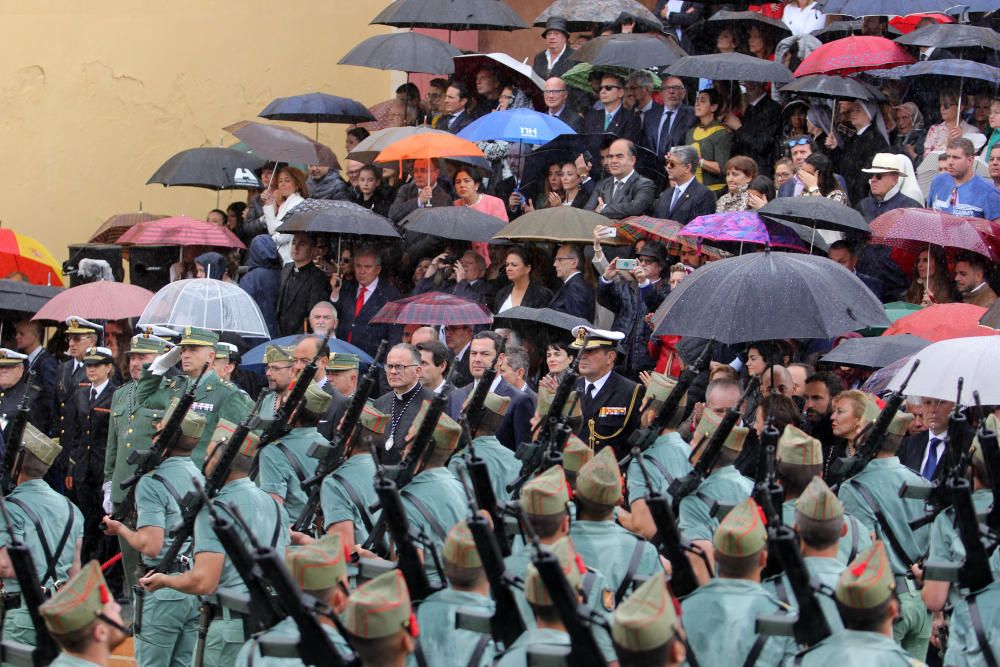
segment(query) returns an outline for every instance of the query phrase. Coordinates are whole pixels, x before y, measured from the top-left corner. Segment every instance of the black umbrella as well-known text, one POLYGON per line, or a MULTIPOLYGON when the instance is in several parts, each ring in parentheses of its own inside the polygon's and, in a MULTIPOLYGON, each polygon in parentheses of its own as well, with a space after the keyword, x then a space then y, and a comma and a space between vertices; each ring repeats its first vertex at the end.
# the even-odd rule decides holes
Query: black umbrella
POLYGON ((379 236, 400 238, 399 233, 388 219, 352 202, 337 200, 306 199, 291 210, 276 231, 282 233, 292 233, 297 232, 379 236))
POLYGON ((717 32, 727 28, 742 27, 749 29, 752 25, 761 30, 772 33, 777 41, 792 34, 791 30, 782 21, 768 17, 754 11, 740 11, 723 10, 716 12, 704 25, 710 31, 717 32))
POLYGON ((498 0, 396 0, 377 15, 370 23, 376 25, 411 28, 433 28, 457 31, 468 30, 492 30, 511 31, 529 28, 528 24, 508 5, 498 0))
POLYGON ((968 80, 995 87, 1000 84, 1000 68, 969 60, 953 59, 934 60, 922 61, 909 65, 891 69, 900 78, 909 78, 921 76, 936 77, 959 78, 963 81, 968 80))
POLYGON ((839 14, 858 18, 868 16, 903 16, 920 13, 946 13, 953 5, 962 3, 949 0, 826 0, 820 3, 822 12, 826 14, 839 14))
POLYGON ((502 220, 467 206, 447 206, 445 207, 419 208, 405 217, 401 224, 408 231, 412 231, 447 239, 477 242, 488 242, 505 227, 506 223, 502 220))
POLYGON ((240 121, 223 129, 237 137, 259 156, 272 161, 309 164, 327 164, 339 168, 335 157, 328 147, 291 128, 250 121, 240 121), (332 164, 328 164, 332 160, 332 164))
POLYGON ((1000 50, 1000 36, 989 28, 977 26, 954 24, 943 24, 933 23, 894 40, 899 44, 909 46, 942 48, 951 50, 978 49, 1000 50))
POLYGON ((851 36, 860 32, 862 20, 858 19, 853 21, 835 21, 822 28, 815 30, 810 34, 818 39, 824 44, 844 37, 851 36))
POLYGON ((738 53, 726 53, 695 56, 685 56, 666 69, 666 73, 677 77, 704 78, 713 80, 736 81, 771 82, 782 85, 792 80, 792 73, 783 64, 738 53))
POLYGON ((600 37, 591 40, 572 54, 571 58, 577 61, 590 63, 595 66, 615 66, 636 69, 658 68, 670 65, 688 54, 672 39, 655 35, 641 34, 618 34, 600 37))
POLYGON ((759 340, 798 339, 827 339, 868 326, 887 326, 888 319, 881 303, 859 278, 837 263, 818 256, 778 252, 765 251, 707 263, 683 280, 663 302, 654 315, 654 335, 696 336, 730 344, 759 340))
POLYGON ((658 32, 663 28, 657 16, 645 6, 636 0, 556 0, 535 18, 532 25, 542 28, 550 17, 560 17, 566 19, 570 32, 583 32, 592 30, 594 24, 607 24, 614 23, 624 13, 632 16, 640 26, 647 30, 658 32))
POLYGON ((413 32, 403 32, 386 35, 380 35, 366 39, 353 48, 339 60, 339 64, 353 65, 385 70, 392 70, 436 74, 450 74, 454 72, 454 64, 452 58, 462 54, 457 48, 440 40, 413 32))
POLYGON ((62 287, 36 285, 22 281, 6 279, 0 279, 0 310, 16 311, 26 313, 35 313, 39 310, 52 298, 63 291, 62 287))
POLYGON ((309 93, 301 95, 277 98, 267 105, 258 116, 272 120, 296 121, 318 123, 345 123, 352 124, 377 120, 362 103, 352 99, 323 93, 309 93))
POLYGON ((869 227, 863 216, 855 210, 843 204, 824 197, 779 197, 769 202, 757 212, 762 216, 783 223, 795 223, 810 228, 854 232, 869 232, 869 227))
POLYGON ((825 363, 846 366, 853 366, 878 369, 915 354, 933 342, 931 340, 908 334, 868 338, 846 339, 835 348, 820 359, 820 363, 825 363))
POLYGON ((494 316, 496 320, 507 319, 539 323, 563 330, 569 331, 578 326, 592 326, 592 323, 585 319, 559 311, 548 308, 534 308, 522 306, 517 306, 501 312, 494 316))
POLYGON ((795 79, 780 88, 781 92, 788 93, 795 93, 812 97, 843 99, 872 100, 874 96, 873 92, 860 81, 852 78, 819 74, 795 79))
POLYGON ((254 172, 265 164, 265 159, 227 148, 208 147, 183 150, 170 158, 148 179, 147 184, 161 184, 165 186, 183 186, 198 187, 216 190, 261 188, 261 184, 254 172))

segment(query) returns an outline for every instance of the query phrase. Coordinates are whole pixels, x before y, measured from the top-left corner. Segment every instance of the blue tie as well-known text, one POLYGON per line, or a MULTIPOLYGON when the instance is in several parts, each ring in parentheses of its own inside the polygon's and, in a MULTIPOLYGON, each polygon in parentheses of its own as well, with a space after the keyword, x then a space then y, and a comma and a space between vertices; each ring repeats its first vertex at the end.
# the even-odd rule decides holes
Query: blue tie
POLYGON ((921 474, 926 479, 931 480, 934 474, 938 462, 937 449, 938 445, 943 442, 941 438, 930 438, 928 452, 926 461, 921 474))
POLYGON ((606 113, 605 118, 604 125, 604 129, 607 130, 613 119, 613 115, 609 114, 606 113))

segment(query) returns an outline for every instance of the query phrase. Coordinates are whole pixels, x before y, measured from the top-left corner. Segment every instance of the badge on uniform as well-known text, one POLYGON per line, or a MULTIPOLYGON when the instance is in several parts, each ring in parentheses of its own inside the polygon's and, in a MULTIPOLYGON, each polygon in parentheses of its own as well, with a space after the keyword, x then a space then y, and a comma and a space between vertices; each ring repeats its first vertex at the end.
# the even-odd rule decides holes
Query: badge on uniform
POLYGON ((625 416, 627 413, 627 407, 602 407, 599 412, 599 417, 618 416, 625 416))
POLYGON ((214 407, 211 403, 201 402, 193 402, 190 408, 197 411, 214 412, 214 407))
POLYGON ((610 590, 606 589, 602 591, 602 604, 606 610, 610 612, 614 610, 614 593, 610 590))

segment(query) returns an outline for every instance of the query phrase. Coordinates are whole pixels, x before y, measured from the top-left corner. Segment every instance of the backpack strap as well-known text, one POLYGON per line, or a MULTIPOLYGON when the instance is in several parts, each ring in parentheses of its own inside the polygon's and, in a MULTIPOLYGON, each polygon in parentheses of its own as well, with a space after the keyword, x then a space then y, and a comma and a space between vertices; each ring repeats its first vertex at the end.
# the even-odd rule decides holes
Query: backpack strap
POLYGON ((281 442, 278 442, 273 444, 278 450, 282 452, 288 461, 300 483, 300 484, 306 480, 308 476, 298 459, 285 444, 281 442))
POLYGON ((71 532, 75 520, 72 501, 65 497, 69 516, 59 541, 54 552, 50 548, 45 536, 42 523, 38 515, 32 510, 28 504, 17 498, 9 497, 8 500, 21 509, 27 516, 33 525, 40 541, 46 563, 46 569, 41 579, 42 585, 54 578, 58 560, 65 547, 71 532))
POLYGON ((636 538, 635 544, 628 564, 627 570, 615 594, 616 604, 621 602, 628 593, 634 579, 636 571, 642 556, 644 548, 647 543, 644 539, 636 538))
POLYGON ((904 561, 907 567, 915 562, 905 550, 902 546, 880 507, 871 492, 862 484, 855 480, 851 480, 850 484, 857 490, 868 505, 874 514, 882 533, 888 541, 898 557, 904 561))
POLYGON ((992 648, 988 640, 976 599, 977 595, 973 594, 967 597, 967 603, 969 611, 971 623, 984 660, 988 667, 997 667, 997 661, 992 648))

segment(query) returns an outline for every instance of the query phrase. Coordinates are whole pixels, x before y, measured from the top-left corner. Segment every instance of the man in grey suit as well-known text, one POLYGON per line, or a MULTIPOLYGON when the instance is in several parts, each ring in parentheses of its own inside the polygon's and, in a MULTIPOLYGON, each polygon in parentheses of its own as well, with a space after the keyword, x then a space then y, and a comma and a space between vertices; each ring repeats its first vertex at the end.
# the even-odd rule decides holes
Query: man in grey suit
POLYGON ((627 139, 620 139, 613 142, 609 148, 608 161, 608 170, 611 175, 598 184, 585 208, 596 212, 612 219, 619 219, 646 214, 652 210, 656 187, 653 181, 639 175, 635 170, 637 151, 635 144, 627 139))
POLYGON ((672 148, 666 157, 666 170, 672 186, 667 188, 658 199, 654 208, 654 217, 673 220, 685 224, 699 216, 714 213, 716 209, 716 197, 710 190, 695 179, 694 174, 699 157, 697 150, 691 146, 677 146, 672 148))
POLYGON ((390 420, 385 429, 385 438, 379 449, 379 458, 383 464, 394 464, 400 461, 405 445, 405 438, 408 431, 425 400, 431 400, 435 394, 420 384, 419 380, 422 374, 421 357, 420 352, 412 345, 400 343, 392 347, 387 356, 385 366, 386 380, 390 390, 375 400, 374 407, 389 416, 390 420))

